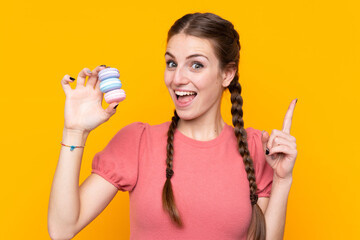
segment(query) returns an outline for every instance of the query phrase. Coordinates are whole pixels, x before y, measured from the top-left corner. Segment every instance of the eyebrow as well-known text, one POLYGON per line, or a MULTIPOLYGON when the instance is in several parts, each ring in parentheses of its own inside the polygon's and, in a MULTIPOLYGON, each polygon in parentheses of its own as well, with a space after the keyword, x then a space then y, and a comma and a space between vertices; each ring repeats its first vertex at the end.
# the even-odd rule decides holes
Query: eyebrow
MULTIPOLYGON (((196 57, 203 57, 207 59, 208 60, 209 60, 208 57, 204 56, 206 55, 198 54, 193 54, 186 57, 186 59, 188 59, 196 57)), ((165 56, 168 55, 171 57, 176 59, 174 55, 167 51, 165 54, 165 56)))

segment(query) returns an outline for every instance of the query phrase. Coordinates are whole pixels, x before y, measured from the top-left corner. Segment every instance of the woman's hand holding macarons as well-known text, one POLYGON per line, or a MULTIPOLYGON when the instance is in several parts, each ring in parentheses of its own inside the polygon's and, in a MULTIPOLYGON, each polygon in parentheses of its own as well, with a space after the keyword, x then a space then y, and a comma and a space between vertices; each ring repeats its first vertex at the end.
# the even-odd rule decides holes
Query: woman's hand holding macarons
POLYGON ((60 81, 66 96, 65 107, 65 117, 64 128, 68 130, 73 130, 85 132, 89 132, 108 120, 116 111, 116 107, 120 101, 111 102, 107 108, 103 110, 102 104, 103 94, 100 89, 100 82, 98 75, 100 71, 106 69, 105 64, 97 67, 92 71, 85 67, 79 74, 76 80, 76 86, 73 90, 68 83, 74 82, 75 79, 66 74, 62 80, 60 81), (88 79, 85 86, 86 76, 88 79))

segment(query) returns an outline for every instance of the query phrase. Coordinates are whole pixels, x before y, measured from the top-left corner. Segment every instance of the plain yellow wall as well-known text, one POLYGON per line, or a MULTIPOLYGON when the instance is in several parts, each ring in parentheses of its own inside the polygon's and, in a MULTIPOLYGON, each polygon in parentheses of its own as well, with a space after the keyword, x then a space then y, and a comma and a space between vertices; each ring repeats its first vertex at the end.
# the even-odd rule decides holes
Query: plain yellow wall
MULTIPOLYGON (((1 111, 1 172, 0 239, 49 239, 47 231, 47 211, 50 189, 61 145, 65 96, 59 82, 66 73, 76 78, 80 70, 85 67, 93 68, 102 63, 120 69, 123 87, 127 93, 127 99, 118 106, 116 115, 91 133, 86 144, 80 176, 80 183, 90 174, 92 159, 95 153, 103 149, 111 138, 121 127, 134 121, 141 121, 155 124, 170 120, 174 107, 163 82, 165 44, 167 31, 174 21, 189 12, 213 12, 233 22, 240 35, 241 46, 240 81, 243 88, 245 128, 250 126, 262 130, 281 129, 284 115, 292 99, 299 98, 294 114, 291 134, 297 138, 298 155, 294 170, 294 178, 289 197, 285 232, 285 239, 356 239, 359 235, 360 194, 358 188, 360 167, 358 151, 360 142, 359 120, 359 69, 360 59, 359 6, 358 1, 316 1, 312 0, 294 1, 138 1, 20 1, 3 1, 0 11, 1 111)), ((129 239, 129 224, 128 193, 119 192, 104 212, 73 239, 129 239)), ((226 121, 231 124, 229 93, 225 93, 222 112, 226 121)))

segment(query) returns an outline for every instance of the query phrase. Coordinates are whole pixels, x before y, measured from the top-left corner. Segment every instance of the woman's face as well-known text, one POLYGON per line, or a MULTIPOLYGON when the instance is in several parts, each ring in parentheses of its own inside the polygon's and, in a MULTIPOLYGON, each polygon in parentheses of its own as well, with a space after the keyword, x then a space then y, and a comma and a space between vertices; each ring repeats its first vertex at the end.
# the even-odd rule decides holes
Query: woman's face
POLYGON ((168 42, 165 55, 166 67, 164 76, 165 82, 175 106, 177 113, 182 120, 191 120, 203 116, 215 117, 219 112, 222 93, 224 89, 223 85, 223 77, 220 70, 219 61, 216 56, 210 41, 205 39, 183 34, 173 35, 168 42))

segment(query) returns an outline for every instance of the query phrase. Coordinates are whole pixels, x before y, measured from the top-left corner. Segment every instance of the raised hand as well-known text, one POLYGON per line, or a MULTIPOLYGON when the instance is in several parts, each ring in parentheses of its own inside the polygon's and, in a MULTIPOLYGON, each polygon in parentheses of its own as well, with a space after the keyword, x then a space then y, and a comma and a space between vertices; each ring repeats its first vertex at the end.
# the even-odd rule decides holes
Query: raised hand
POLYGON ((262 140, 264 152, 269 152, 269 154, 265 155, 267 163, 273 168, 274 172, 274 177, 282 179, 292 178, 292 173, 295 162, 297 156, 296 141, 295 137, 291 136, 290 133, 292 118, 297 99, 294 99, 290 104, 284 119, 282 131, 276 129, 272 130, 271 136, 265 131, 263 131, 262 136, 262 140))
POLYGON ((66 96, 65 107, 65 118, 64 127, 65 129, 89 132, 108 120, 116 111, 114 108, 118 103, 116 102, 112 103, 105 109, 102 108, 103 93, 100 90, 98 76, 99 71, 105 69, 105 66, 98 66, 92 71, 85 67, 79 74, 77 78, 76 88, 72 89, 68 82, 72 82, 69 75, 65 75, 61 82, 64 91, 66 96), (86 77, 88 77, 87 83, 85 84, 86 77))

